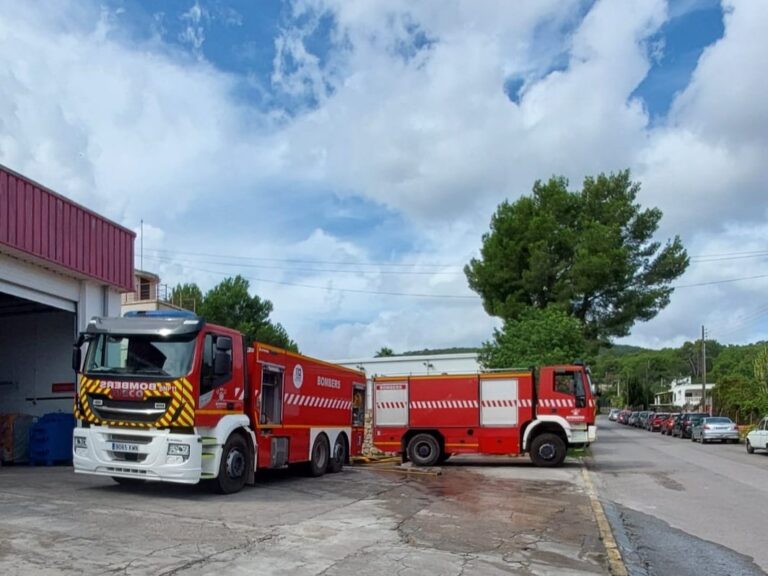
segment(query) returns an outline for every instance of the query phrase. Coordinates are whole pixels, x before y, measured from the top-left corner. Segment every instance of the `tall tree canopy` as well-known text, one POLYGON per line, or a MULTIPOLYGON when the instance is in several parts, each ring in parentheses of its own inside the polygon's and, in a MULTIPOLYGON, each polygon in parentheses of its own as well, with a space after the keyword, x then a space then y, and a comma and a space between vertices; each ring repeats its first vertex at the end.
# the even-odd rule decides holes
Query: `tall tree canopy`
POLYGON ((199 310, 203 300, 203 294, 199 287, 193 283, 184 283, 176 285, 172 290, 170 297, 171 302, 177 306, 196 312, 199 310))
MULTIPOLYGON (((274 308, 271 302, 256 295, 250 296, 248 280, 239 275, 224 280, 197 300, 196 312, 212 323, 236 329, 244 334, 247 342, 257 341, 296 351, 298 347, 281 324, 270 321, 269 316, 274 308)), ((181 297, 194 298, 202 294, 196 284, 179 284, 172 291, 172 300, 175 294, 181 297)), ((189 309, 189 301, 181 305, 189 309)))
POLYGON ((485 368, 522 368, 533 366, 570 363, 577 359, 582 358, 585 351, 585 344, 580 322, 563 311, 553 307, 542 309, 529 307, 516 319, 505 320, 502 330, 495 330, 493 341, 484 343, 479 356, 479 361, 485 368))
POLYGON ((636 320, 650 320, 668 304, 673 289, 670 284, 686 270, 689 259, 678 236, 664 244, 652 239, 663 215, 658 208, 642 209, 636 200, 641 185, 631 180, 629 170, 618 173, 585 178, 581 191, 568 191, 568 180, 561 177, 535 183, 532 195, 501 204, 492 218, 490 231, 484 235, 480 259, 473 259, 465 268, 470 287, 482 296, 485 309, 489 314, 512 320, 519 318, 528 307, 543 308, 555 305, 580 321, 584 335, 591 342, 607 341, 611 336, 626 336, 636 320))

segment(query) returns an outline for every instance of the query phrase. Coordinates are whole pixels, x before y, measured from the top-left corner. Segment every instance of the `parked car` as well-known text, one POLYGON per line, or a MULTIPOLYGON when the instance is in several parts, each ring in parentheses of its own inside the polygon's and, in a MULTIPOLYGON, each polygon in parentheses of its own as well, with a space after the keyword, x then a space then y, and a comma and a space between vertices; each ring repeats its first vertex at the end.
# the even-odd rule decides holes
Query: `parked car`
POLYGON ((637 421, 638 423, 640 413, 638 411, 635 411, 631 412, 626 423, 630 426, 637 426, 637 421))
POLYGON ((641 413, 639 425, 640 428, 647 429, 648 424, 648 420, 653 416, 654 412, 650 411, 641 412, 641 413))
POLYGON ((764 450, 768 451, 768 416, 762 419, 758 424, 756 428, 748 433, 746 439, 746 449, 749 454, 753 454, 755 450, 764 450))
POLYGON ((738 429, 735 423, 728 417, 704 417, 693 427, 691 439, 694 441, 699 441, 703 444, 716 440, 724 442, 738 443, 739 439, 738 429))
POLYGON ((617 422, 621 424, 627 425, 630 414, 630 411, 626 410, 621 410, 617 418, 617 422))
POLYGON ((663 422, 669 418, 669 413, 655 413, 652 418, 649 418, 648 430, 654 432, 660 431, 662 426, 663 422))
POLYGON ((679 415, 672 427, 671 433, 673 437, 686 438, 691 438, 691 432, 690 419, 695 416, 700 416, 705 417, 710 415, 704 413, 684 413, 679 415))
POLYGON ((666 420, 663 421, 661 426, 660 431, 662 435, 671 435, 671 431, 673 426, 680 414, 681 413, 670 413, 666 420))
POLYGON ((609 421, 616 421, 621 410, 617 408, 612 408, 609 413, 609 421))
POLYGON ((680 438, 689 438, 693 439, 693 428, 700 424, 701 420, 706 416, 704 415, 694 414, 689 417, 684 419, 682 425, 680 438))

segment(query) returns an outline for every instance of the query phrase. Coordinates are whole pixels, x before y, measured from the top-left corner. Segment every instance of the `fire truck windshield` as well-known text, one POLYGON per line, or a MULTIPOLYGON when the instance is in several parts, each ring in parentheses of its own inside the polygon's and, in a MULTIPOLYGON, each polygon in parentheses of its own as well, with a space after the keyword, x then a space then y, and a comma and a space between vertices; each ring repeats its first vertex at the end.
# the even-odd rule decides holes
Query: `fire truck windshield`
POLYGON ((127 335, 99 334, 90 341, 84 371, 88 375, 125 375, 149 377, 177 378, 189 374, 195 345, 195 334, 186 335, 169 338, 156 335, 127 335))

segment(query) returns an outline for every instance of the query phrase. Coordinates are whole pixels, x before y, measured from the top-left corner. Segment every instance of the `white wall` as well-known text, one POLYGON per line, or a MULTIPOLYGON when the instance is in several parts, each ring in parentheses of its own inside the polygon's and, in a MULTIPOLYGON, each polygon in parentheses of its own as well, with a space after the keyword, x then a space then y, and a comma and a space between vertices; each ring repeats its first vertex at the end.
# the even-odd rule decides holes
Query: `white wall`
POLYGON ((51 309, 47 312, 0 318, 0 413, 24 413, 38 416, 50 412, 71 412, 74 406, 71 393, 53 394, 50 387, 54 383, 74 382, 75 375, 71 368, 71 356, 72 344, 75 338, 75 314, 51 309), (55 400, 34 399, 45 397, 59 397, 55 400))

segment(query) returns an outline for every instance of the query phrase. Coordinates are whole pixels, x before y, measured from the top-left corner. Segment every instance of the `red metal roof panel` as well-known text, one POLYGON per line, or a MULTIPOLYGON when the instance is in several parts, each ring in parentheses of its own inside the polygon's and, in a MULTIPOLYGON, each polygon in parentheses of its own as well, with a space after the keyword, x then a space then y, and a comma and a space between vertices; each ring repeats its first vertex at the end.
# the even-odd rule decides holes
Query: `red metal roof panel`
POLYGON ((5 246, 15 253, 19 253, 72 272, 77 276, 89 277, 128 291, 133 290, 133 247, 135 236, 134 232, 107 219, 31 180, 0 165, 0 251, 5 246))

